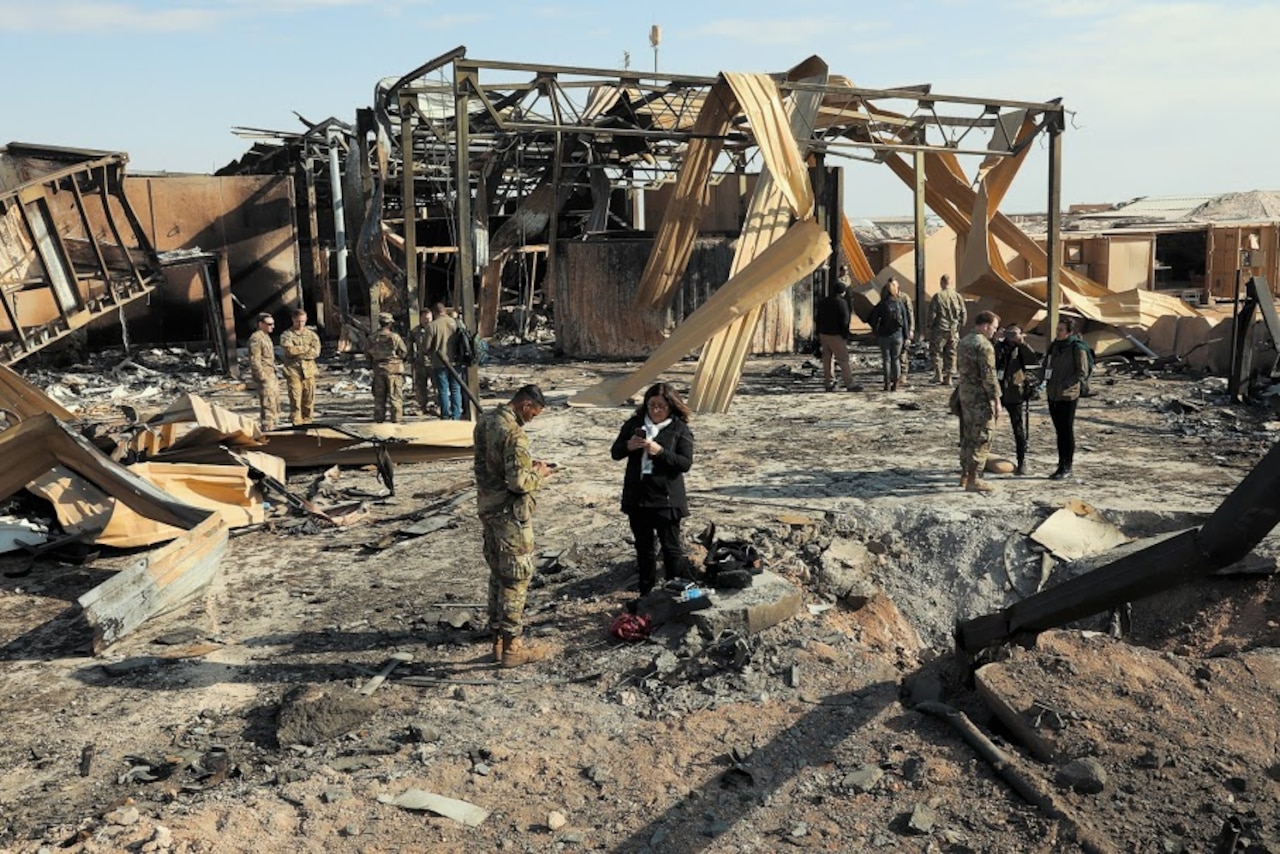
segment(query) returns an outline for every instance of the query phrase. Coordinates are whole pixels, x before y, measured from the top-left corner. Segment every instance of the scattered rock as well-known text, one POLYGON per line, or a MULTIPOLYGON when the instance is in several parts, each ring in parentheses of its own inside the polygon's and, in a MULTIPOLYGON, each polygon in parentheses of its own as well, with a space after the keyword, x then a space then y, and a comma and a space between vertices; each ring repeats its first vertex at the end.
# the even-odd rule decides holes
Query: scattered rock
POLYGON ((561 811, 552 811, 548 814, 547 823, 548 828, 553 832, 557 832, 564 828, 568 822, 567 818, 561 811))
POLYGON ((1074 760, 1059 768, 1056 777, 1056 782, 1060 787, 1068 788, 1083 794, 1099 794, 1105 789, 1107 782, 1107 774, 1101 763, 1092 758, 1074 760))
POLYGON ((872 791, 883 777, 884 773, 878 766, 870 765, 864 765, 845 775, 842 781, 842 786, 847 789, 852 789, 866 793, 872 791))

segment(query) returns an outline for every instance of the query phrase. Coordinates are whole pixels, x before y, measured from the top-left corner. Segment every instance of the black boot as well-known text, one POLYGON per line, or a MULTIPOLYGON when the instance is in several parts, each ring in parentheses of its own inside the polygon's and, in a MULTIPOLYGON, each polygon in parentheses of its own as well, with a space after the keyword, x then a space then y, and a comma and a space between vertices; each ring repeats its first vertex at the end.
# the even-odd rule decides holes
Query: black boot
POLYGON ((1026 472, 1025 469, 1025 458, 1019 456, 1017 463, 1015 471, 1015 475, 1020 476, 1024 476, 1026 472))
POLYGON ((1049 480, 1059 480, 1063 479, 1065 470, 1063 465, 1060 463, 1053 473, 1049 475, 1049 480))

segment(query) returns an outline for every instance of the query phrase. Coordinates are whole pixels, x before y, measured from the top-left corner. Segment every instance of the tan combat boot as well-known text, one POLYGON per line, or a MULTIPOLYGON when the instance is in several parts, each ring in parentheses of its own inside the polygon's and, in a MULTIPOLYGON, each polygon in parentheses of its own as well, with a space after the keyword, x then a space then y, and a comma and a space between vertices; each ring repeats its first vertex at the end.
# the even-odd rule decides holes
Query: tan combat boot
POLYGON ((969 474, 965 488, 969 492, 973 492, 988 493, 993 491, 995 487, 979 478, 977 467, 969 469, 969 474))
POLYGON ((959 484, 960 488, 966 488, 969 482, 970 476, 968 469, 963 469, 959 484))
POLYGON ((549 644, 525 641, 518 636, 513 638, 505 639, 501 659, 501 667, 510 668, 547 659, 553 654, 554 650, 549 644))

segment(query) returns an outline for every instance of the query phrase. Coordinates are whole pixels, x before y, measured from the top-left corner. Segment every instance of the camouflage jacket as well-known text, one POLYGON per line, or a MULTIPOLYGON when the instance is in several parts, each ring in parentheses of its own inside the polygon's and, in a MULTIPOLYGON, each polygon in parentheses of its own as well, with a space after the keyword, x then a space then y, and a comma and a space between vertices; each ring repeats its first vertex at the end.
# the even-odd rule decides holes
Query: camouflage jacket
POLYGON ((999 389, 996 375, 994 347, 988 337, 977 332, 972 332, 960 340, 957 350, 957 365, 959 380, 959 395, 962 400, 977 402, 985 401, 990 402, 998 399, 999 389))
POLYGON ((315 361, 321 353, 321 344, 318 335, 310 329, 304 327, 300 330, 288 329, 281 333, 280 344, 284 352, 284 366, 287 371, 292 371, 306 377, 314 376, 316 372, 315 361))
POLYGON ((270 335, 259 328, 250 336, 248 344, 250 372, 253 378, 260 380, 269 376, 274 376, 275 370, 275 358, 274 347, 270 335))
POLYGON ((474 429, 474 464, 478 510, 481 517, 498 515, 509 509, 520 523, 530 522, 535 504, 534 493, 542 486, 543 478, 535 471, 527 437, 519 420, 509 404, 503 404, 484 413, 474 429))
POLYGON ((963 328, 967 321, 967 312, 963 297, 953 289, 948 288, 938 292, 930 302, 928 311, 927 328, 930 334, 956 331, 963 328))
POLYGON ((403 360, 409 351, 403 339, 399 334, 388 328, 382 328, 377 331, 370 340, 368 347, 368 354, 375 368, 397 374, 403 370, 403 360))

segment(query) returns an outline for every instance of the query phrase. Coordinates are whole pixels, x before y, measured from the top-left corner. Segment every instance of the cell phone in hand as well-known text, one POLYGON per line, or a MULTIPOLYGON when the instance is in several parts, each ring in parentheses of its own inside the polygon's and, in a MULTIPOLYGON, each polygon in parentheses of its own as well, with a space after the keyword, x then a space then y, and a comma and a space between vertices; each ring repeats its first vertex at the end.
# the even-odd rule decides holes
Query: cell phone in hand
POLYGON ((647 432, 641 427, 637 427, 634 431, 634 435, 639 438, 645 438, 647 432))

